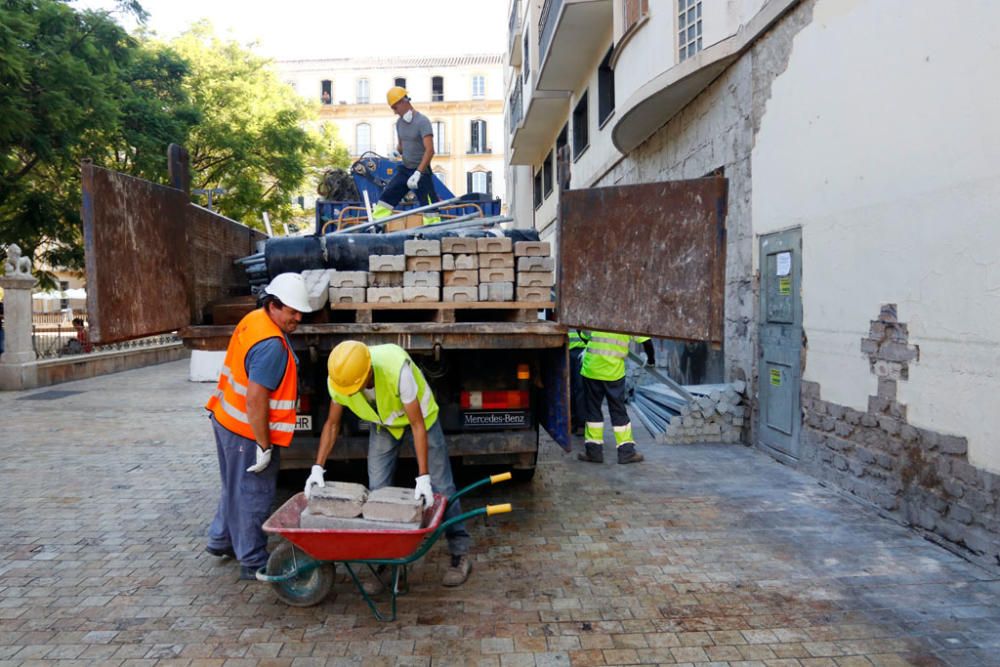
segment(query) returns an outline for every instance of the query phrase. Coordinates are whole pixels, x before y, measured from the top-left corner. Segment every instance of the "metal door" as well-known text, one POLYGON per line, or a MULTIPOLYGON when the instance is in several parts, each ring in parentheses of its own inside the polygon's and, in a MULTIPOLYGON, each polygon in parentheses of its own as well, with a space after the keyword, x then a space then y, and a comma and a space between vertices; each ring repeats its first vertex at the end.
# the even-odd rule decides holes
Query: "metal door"
POLYGON ((760 237, 760 314, 758 376, 760 416, 758 439, 760 446, 779 456, 798 459, 800 451, 799 439, 801 423, 800 399, 802 327, 801 276, 801 229, 794 229, 760 237))

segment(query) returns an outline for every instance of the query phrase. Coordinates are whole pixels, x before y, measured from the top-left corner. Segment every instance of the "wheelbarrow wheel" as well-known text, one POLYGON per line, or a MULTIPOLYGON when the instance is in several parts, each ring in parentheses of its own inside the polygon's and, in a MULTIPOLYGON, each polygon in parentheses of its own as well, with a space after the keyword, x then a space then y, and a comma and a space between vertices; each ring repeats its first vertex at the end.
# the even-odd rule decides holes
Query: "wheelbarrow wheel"
MULTIPOLYGON (((291 606, 304 607, 313 606, 319 603, 329 594, 335 580, 335 568, 333 563, 320 563, 315 567, 286 581, 272 582, 272 586, 277 596, 283 601, 291 606)), ((297 549, 289 542, 283 542, 270 554, 265 572, 269 575, 283 575, 316 562, 312 557, 297 549)))

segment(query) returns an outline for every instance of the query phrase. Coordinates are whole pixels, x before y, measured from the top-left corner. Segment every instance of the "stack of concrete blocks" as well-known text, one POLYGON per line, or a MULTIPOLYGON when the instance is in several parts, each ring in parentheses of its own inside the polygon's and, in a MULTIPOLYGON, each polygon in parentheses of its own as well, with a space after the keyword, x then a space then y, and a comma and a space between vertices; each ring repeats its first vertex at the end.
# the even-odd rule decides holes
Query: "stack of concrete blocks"
POLYGON ((310 306, 313 311, 317 311, 326 306, 329 295, 329 287, 333 270, 327 269, 321 269, 317 270, 306 270, 301 273, 304 281, 310 306))
POLYGON ((537 241, 521 241, 514 244, 514 255, 516 259, 516 298, 517 302, 532 301, 551 301, 551 291, 555 284, 555 261, 551 254, 551 248, 550 243, 537 241))
POLYGON ((749 407, 744 403, 746 383, 741 380, 729 384, 684 386, 695 399, 680 408, 680 415, 672 417, 665 431, 660 437, 660 441, 669 444, 687 444, 709 442, 738 443, 741 439, 741 432, 744 424, 749 415, 749 407))
POLYGON ((406 255, 370 255, 369 259, 368 284, 366 296, 369 303, 403 303, 404 274, 406 269, 406 255))
POLYGON ((368 274, 364 271, 341 271, 331 270, 329 284, 329 301, 332 306, 338 304, 364 303, 366 299, 366 290, 368 283, 368 274))
POLYGON ((389 487, 370 492, 363 485, 343 482, 328 482, 324 487, 313 487, 307 505, 300 514, 299 527, 309 529, 342 530, 368 530, 375 529, 398 530, 411 530, 419 528, 423 517, 422 502, 415 499, 413 489, 389 487))
POLYGON ((474 302, 479 301, 479 260, 477 239, 461 237, 447 237, 441 239, 442 261, 442 300, 446 302, 474 302))
POLYGON ((437 240, 405 240, 404 245, 405 269, 403 277, 403 301, 407 303, 436 302, 441 301, 441 271, 442 267, 441 250, 441 242, 437 240))
POLYGON ((476 239, 479 264, 479 301, 500 302, 514 301, 514 293, 515 267, 512 240, 507 237, 497 237, 492 236, 476 239))

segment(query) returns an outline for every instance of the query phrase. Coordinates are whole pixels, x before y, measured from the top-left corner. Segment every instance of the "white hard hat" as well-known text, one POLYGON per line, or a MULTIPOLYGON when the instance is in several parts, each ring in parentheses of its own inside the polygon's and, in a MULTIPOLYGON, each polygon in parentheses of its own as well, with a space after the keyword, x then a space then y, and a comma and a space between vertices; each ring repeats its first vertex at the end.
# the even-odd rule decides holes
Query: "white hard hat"
POLYGON ((312 312, 313 309, 309 303, 308 294, 303 277, 296 273, 283 273, 276 276, 264 289, 265 293, 276 297, 284 304, 300 312, 312 312))

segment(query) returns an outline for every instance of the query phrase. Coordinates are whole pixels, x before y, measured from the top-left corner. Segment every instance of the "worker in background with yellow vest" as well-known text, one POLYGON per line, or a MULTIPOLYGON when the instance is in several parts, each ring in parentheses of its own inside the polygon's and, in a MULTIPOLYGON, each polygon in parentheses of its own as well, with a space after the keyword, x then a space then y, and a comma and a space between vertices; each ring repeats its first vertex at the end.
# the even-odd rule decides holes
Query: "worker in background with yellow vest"
POLYGON ((603 423, 602 402, 606 397, 616 442, 618 464, 638 463, 645 458, 636 451, 632 428, 625 404, 626 394, 625 379, 626 361, 631 341, 642 343, 649 365, 655 365, 655 351, 649 337, 593 331, 583 354, 581 368, 584 390, 584 426, 585 451, 577 456, 580 460, 598 463, 603 463, 603 423))
POLYGON ((216 440, 222 490, 217 512, 210 526, 206 551, 215 556, 237 558, 241 565, 240 580, 253 580, 257 570, 267 563, 266 538, 261 527, 269 514, 276 490, 280 448, 289 446, 294 433, 298 392, 297 359, 285 335, 296 330, 304 312, 311 312, 306 286, 301 274, 285 273, 277 276, 265 288, 261 307, 248 314, 238 323, 230 340, 217 387, 207 403, 216 440))
MULTIPOLYGON (((374 490, 391 485, 404 438, 413 445, 418 468, 414 496, 429 506, 433 501, 433 491, 450 498, 456 492, 446 443, 438 415, 438 407, 432 391, 420 370, 403 348, 394 344, 368 346, 358 341, 344 341, 333 349, 328 360, 328 388, 331 398, 329 414, 321 433, 316 462, 307 481, 305 490, 307 497, 314 486, 324 486, 324 465, 334 447, 345 407, 351 410, 357 417, 370 423, 368 453, 369 489, 374 490)), ((451 559, 442 582, 446 586, 458 586, 465 582, 472 568, 468 553, 472 539, 461 522, 445 530, 451 559)), ((460 502, 455 502, 446 511, 445 520, 461 514, 460 502)), ((381 591, 381 582, 371 582, 364 587, 372 595, 381 591)))
POLYGON ((570 397, 571 427, 573 435, 582 435, 584 428, 583 385, 581 373, 582 356, 590 336, 589 332, 577 329, 571 329, 568 333, 568 342, 570 373, 570 397))
MULTIPOLYGON (((433 178, 430 166, 434 153, 433 129, 430 120, 423 114, 415 110, 405 89, 395 85, 387 93, 387 103, 398 117, 396 122, 397 150, 401 156, 402 164, 385 187, 372 212, 372 218, 376 220, 390 216, 394 208, 410 190, 415 191, 418 208, 440 201, 433 186, 433 178)), ((436 212, 431 211, 423 216, 423 225, 441 222, 436 212)))

